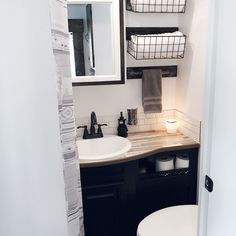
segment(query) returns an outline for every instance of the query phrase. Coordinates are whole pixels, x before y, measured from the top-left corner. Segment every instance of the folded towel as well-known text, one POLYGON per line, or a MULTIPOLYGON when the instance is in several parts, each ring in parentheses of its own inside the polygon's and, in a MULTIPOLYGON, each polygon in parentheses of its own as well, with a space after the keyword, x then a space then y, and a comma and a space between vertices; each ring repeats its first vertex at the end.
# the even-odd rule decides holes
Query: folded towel
POLYGON ((142 96, 143 108, 145 113, 157 113, 162 111, 162 71, 160 70, 156 70, 152 69, 154 70, 145 70, 143 71, 142 90, 142 96))
POLYGON ((131 0, 132 11, 133 10, 139 12, 183 12, 186 2, 186 0, 131 0))
POLYGON ((133 35, 131 36, 131 40, 128 45, 128 52, 132 55, 137 59, 168 58, 182 58, 184 54, 186 39, 182 32, 176 31, 177 32, 169 33, 156 34, 140 35, 133 35))

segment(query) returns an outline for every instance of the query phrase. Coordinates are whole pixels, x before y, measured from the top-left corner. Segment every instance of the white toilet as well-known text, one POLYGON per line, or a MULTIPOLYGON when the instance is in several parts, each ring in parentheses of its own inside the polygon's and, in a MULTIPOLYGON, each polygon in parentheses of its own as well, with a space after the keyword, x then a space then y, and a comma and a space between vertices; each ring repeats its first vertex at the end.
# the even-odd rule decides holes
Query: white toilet
POLYGON ((197 236, 197 223, 198 209, 197 205, 182 205, 180 206, 176 206, 162 209, 151 214, 142 220, 138 226, 137 232, 137 236, 193 236, 197 236))

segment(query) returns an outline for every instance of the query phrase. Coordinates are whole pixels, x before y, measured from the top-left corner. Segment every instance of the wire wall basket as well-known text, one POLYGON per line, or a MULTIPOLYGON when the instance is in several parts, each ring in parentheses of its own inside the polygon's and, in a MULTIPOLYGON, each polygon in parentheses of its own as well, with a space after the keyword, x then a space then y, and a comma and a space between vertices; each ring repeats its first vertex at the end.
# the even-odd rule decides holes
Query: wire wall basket
POLYGON ((155 34, 139 35, 131 35, 130 40, 128 40, 128 45, 127 49, 129 54, 137 60, 160 59, 179 59, 184 58, 185 47, 186 43, 186 36, 180 32, 174 32, 172 33, 155 34))
POLYGON ((188 0, 127 0, 127 10, 135 12, 150 13, 184 13, 186 8, 186 1, 188 0))

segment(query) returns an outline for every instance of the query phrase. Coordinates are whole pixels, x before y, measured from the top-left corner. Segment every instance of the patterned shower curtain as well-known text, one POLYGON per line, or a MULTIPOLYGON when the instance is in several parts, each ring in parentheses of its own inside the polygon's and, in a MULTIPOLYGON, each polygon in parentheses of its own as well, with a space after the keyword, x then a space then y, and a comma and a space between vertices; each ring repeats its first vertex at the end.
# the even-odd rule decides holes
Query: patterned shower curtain
POLYGON ((80 172, 78 155, 75 141, 76 135, 74 112, 71 77, 70 68, 69 43, 69 38, 67 20, 67 0, 49 0, 51 20, 51 30, 53 49, 57 73, 58 91, 58 105, 60 124, 60 129, 62 149, 62 154, 64 166, 65 192, 67 203, 67 212, 69 236, 84 236, 83 216, 82 199, 81 191, 80 172))

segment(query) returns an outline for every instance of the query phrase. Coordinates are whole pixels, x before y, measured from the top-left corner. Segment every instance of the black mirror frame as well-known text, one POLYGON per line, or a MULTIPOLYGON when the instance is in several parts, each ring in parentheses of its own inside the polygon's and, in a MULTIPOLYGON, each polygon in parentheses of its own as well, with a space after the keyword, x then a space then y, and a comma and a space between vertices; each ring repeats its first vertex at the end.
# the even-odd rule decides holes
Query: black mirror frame
POLYGON ((73 81, 72 86, 83 86, 102 85, 110 85, 121 84, 125 84, 125 68, 124 49, 124 5, 123 0, 119 0, 120 21, 120 55, 121 69, 120 67, 121 72, 121 76, 120 80, 116 81, 108 81, 90 82, 74 82, 73 81))

